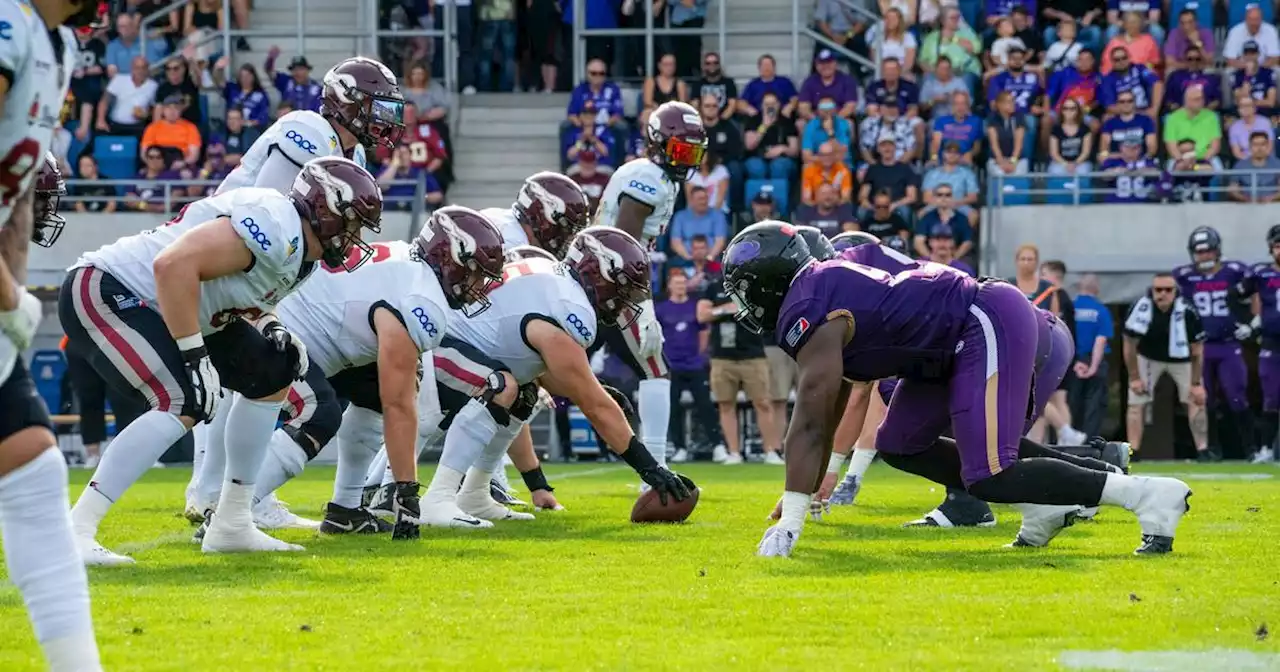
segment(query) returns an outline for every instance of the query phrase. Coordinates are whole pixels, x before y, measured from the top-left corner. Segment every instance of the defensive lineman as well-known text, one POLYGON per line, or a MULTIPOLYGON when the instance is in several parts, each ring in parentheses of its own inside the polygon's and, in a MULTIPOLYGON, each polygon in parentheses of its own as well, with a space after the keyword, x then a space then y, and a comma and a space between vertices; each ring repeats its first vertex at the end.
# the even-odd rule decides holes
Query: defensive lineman
MULTIPOLYGON (((672 101, 661 105, 651 114, 644 130, 646 156, 624 164, 611 177, 598 206, 596 224, 622 229, 650 250, 668 225, 680 187, 700 165, 707 146, 706 132, 698 112, 688 104, 672 101)), ((667 434, 671 408, 668 366, 662 351, 663 337, 651 298, 638 306, 638 315, 625 327, 605 327, 594 348, 605 345, 634 371, 639 379, 639 412, 643 444, 659 464, 666 465, 667 434)))
POLYGON ((47 410, 36 391, 22 357, 42 317, 41 302, 24 291, 29 242, 50 245, 56 237, 34 218, 36 200, 42 212, 61 187, 56 171, 46 156, 77 58, 76 39, 71 29, 62 25, 91 26, 99 20, 97 0, 0 0, 0 131, 0 407, 0 534, 3 538, 9 577, 24 598, 37 638, 50 668, 56 672, 100 669, 92 625, 86 575, 79 563, 67 513, 67 471, 53 435, 47 410))
POLYGON ((254 529, 249 511, 253 485, 282 402, 294 379, 306 373, 306 350, 276 319, 262 319, 313 272, 317 260, 352 270, 347 260, 354 248, 370 249, 361 239, 363 228, 377 230, 382 198, 372 175, 347 159, 331 157, 310 161, 299 174, 288 198, 270 189, 243 188, 193 203, 172 222, 83 255, 70 270, 61 290, 59 309, 70 351, 83 355, 110 385, 147 403, 150 409, 121 432, 71 513, 84 562, 91 564, 128 564, 131 559, 110 552, 94 541, 99 523, 116 500, 148 469, 165 449, 199 421, 215 416, 223 385, 239 393, 228 410, 226 482, 217 508, 220 514, 203 540, 206 552, 242 550, 296 550, 254 529))

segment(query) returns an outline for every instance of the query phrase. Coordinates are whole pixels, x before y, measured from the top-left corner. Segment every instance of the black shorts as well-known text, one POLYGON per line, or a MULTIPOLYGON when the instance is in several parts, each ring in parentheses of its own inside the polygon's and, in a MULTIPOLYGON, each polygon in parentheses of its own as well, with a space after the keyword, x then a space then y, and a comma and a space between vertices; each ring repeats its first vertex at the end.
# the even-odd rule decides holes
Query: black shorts
POLYGON ((632 370, 640 380, 666 378, 669 374, 669 364, 664 354, 658 357, 645 357, 640 354, 640 334, 638 322, 624 328, 611 325, 602 327, 588 354, 593 354, 603 346, 607 346, 609 353, 617 357, 632 370))
POLYGON ((0 386, 0 444, 16 433, 31 427, 43 427, 52 431, 52 426, 47 407, 43 399, 38 392, 23 359, 19 356, 9 376, 0 386))
POLYGON ((488 377, 496 371, 510 371, 507 366, 485 354, 470 344, 446 335, 439 347, 432 352, 437 390, 441 413, 445 414, 439 428, 447 430, 454 416, 472 399, 479 396, 486 390, 488 377))

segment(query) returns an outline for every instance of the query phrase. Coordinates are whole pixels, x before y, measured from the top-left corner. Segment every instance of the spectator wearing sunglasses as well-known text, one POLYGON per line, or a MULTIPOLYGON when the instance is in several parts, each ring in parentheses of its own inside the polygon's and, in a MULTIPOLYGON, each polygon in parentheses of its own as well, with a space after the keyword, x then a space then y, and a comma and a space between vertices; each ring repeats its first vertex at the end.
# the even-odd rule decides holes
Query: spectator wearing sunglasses
POLYGON ((1117 153, 1123 143, 1132 142, 1143 147, 1147 156, 1155 156, 1157 150, 1156 129, 1154 121, 1149 116, 1138 114, 1135 108, 1137 99, 1132 92, 1123 92, 1117 97, 1116 114, 1110 117, 1101 126, 1101 159, 1106 159, 1108 154, 1117 153))
POLYGON ((1191 47, 1186 51, 1184 67, 1173 71, 1168 75, 1166 83, 1165 108, 1166 113, 1179 108, 1187 90, 1195 85, 1199 87, 1205 92, 1206 106, 1210 109, 1219 109, 1222 99, 1220 88, 1220 75, 1205 71, 1205 59, 1202 51, 1197 47, 1191 47))

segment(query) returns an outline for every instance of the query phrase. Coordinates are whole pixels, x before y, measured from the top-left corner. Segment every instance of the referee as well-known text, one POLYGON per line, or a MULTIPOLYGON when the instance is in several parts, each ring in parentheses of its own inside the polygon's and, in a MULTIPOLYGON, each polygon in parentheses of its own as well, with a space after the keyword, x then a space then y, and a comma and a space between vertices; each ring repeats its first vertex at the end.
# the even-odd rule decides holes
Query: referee
POLYGON ((1179 400, 1186 405, 1190 427, 1197 452, 1201 459, 1207 459, 1207 414, 1205 408, 1205 390, 1202 384, 1202 352, 1205 336, 1198 312, 1177 293, 1175 281, 1171 273, 1161 273, 1154 277, 1150 291, 1131 307, 1124 324, 1123 351, 1129 378, 1129 394, 1126 422, 1129 441, 1135 453, 1140 449, 1146 406, 1150 403, 1152 392, 1162 375, 1170 375, 1177 388, 1179 400))

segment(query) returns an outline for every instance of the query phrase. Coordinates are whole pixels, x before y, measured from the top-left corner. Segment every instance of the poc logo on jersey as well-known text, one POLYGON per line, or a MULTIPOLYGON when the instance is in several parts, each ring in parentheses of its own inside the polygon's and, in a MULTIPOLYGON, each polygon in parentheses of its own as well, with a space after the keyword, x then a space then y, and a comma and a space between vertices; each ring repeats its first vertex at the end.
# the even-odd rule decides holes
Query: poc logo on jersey
POLYGON ((247 217, 241 220, 240 225, 248 231, 251 237, 260 247, 262 251, 266 251, 273 245, 266 235, 251 217, 247 217))
POLYGON ((794 347, 803 335, 808 331, 810 324, 806 318, 800 317, 788 331, 785 337, 786 342, 789 346, 794 347))
POLYGON ((427 333, 428 336, 433 338, 438 335, 438 329, 432 320, 431 320, 422 307, 416 307, 410 312, 418 321, 423 330, 427 333))
POLYGON ((286 133, 286 139, 290 140, 296 145, 305 151, 311 154, 315 154, 317 147, 295 130, 291 130, 286 133))
POLYGON ((628 188, 636 189, 644 193, 652 195, 656 195, 657 190, 656 187, 646 184, 636 180, 633 180, 629 182, 628 188))
POLYGON ((592 340, 592 333, 588 327, 583 322, 580 317, 575 314, 570 314, 566 319, 567 323, 575 329, 582 339, 589 341, 592 340))

